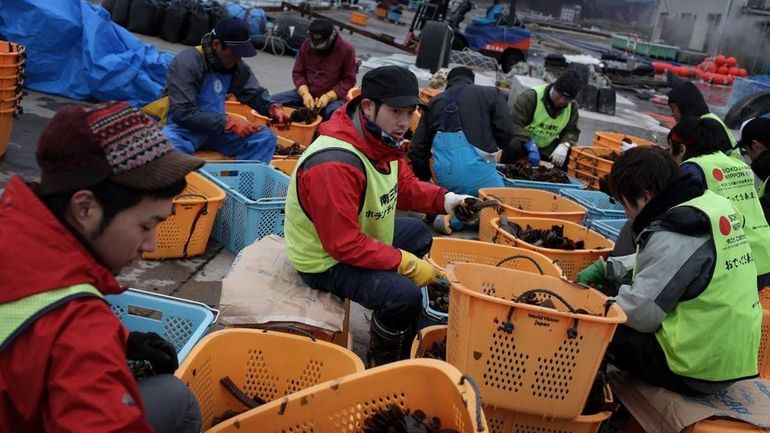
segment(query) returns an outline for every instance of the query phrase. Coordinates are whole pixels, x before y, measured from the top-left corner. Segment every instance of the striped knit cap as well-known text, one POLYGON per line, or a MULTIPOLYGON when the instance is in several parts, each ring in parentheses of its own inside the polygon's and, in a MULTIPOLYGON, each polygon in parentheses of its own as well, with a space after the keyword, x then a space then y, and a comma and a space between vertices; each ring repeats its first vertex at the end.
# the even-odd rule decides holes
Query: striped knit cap
POLYGON ((40 138, 37 151, 37 159, 42 171, 39 193, 48 194, 72 192, 92 186, 107 179, 119 184, 139 190, 149 190, 162 188, 182 179, 190 172, 204 165, 202 160, 176 151, 149 117, 128 103, 122 102, 108 102, 89 107, 78 105, 69 106, 60 110, 47 125, 40 138))

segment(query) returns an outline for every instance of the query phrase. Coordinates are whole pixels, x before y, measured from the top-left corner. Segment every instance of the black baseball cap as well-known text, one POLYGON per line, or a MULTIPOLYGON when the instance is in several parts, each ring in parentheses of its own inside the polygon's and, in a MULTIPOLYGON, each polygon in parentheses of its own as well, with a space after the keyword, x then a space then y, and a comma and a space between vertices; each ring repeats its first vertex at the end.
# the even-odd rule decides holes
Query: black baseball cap
POLYGON ((236 55, 243 58, 256 56, 257 52, 251 41, 249 30, 249 26, 247 22, 243 20, 235 18, 225 18, 217 23, 212 33, 213 37, 223 42, 229 48, 231 48, 236 55))
POLYGON ((392 107, 398 108, 412 106, 421 106, 422 104, 419 98, 419 88, 417 78, 412 72, 405 68, 397 66, 382 66, 368 72, 362 77, 361 96, 363 98, 378 101, 392 107))
POLYGON ((745 123, 741 130, 741 137, 738 146, 746 148, 754 140, 755 140, 770 147, 770 118, 758 117, 750 120, 745 123))

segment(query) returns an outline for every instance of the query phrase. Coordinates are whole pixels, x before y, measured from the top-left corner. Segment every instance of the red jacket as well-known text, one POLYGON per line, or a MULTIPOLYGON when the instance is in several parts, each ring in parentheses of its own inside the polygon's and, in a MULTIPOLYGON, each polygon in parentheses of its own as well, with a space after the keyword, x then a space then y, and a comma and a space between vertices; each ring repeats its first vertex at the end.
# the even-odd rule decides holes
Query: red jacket
POLYGON ((345 100, 348 91, 356 84, 356 60, 355 49, 338 34, 334 42, 334 46, 329 51, 320 53, 312 49, 309 37, 302 44, 293 69, 293 81, 297 89, 302 85, 307 85, 312 96, 317 98, 331 90, 335 91, 338 99, 345 100))
MULTIPOLYGON (((105 433, 110 432, 153 432, 146 422, 138 387, 127 365, 125 347, 128 333, 103 299, 90 297, 74 299, 40 317, 0 353, 0 433, 49 432, 105 433)), ((19 177, 12 177, 0 200, 0 305, 32 295, 78 284, 90 284, 104 294, 117 294, 123 290, 109 271, 98 263, 82 245, 48 210, 29 187, 19 177)))
MULTIPOLYGON (((393 270, 398 267, 401 257, 399 250, 366 235, 361 231, 358 219, 358 210, 366 189, 366 178, 363 172, 342 162, 331 161, 313 165, 310 169, 298 171, 296 180, 299 202, 314 224, 324 249, 337 261, 362 268, 378 270, 393 270)), ((380 138, 365 132, 366 137, 361 136, 347 113, 354 108, 348 103, 333 114, 330 120, 321 124, 319 133, 339 139, 351 144, 362 152, 379 168, 387 169, 389 163, 398 159, 398 197, 397 208, 431 214, 443 214, 446 189, 418 180, 406 161, 404 149, 394 149, 385 145, 380 138)))

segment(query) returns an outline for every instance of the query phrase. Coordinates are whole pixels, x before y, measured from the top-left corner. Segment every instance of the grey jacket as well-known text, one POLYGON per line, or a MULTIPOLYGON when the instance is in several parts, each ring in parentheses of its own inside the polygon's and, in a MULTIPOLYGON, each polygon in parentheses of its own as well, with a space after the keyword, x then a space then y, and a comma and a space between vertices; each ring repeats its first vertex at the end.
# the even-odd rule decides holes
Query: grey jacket
MULTIPOLYGON (((201 132, 219 132, 224 131, 226 114, 201 111, 196 105, 196 99, 205 77, 210 71, 210 67, 194 46, 182 51, 174 58, 169 66, 166 91, 169 97, 169 114, 175 123, 192 131, 201 132)), ((272 103, 269 92, 261 86, 249 67, 241 60, 234 69, 232 81, 227 93, 233 93, 240 102, 249 106, 263 115, 267 115, 269 108, 272 103)))
MULTIPOLYGON (((458 76, 448 83, 447 90, 457 94, 458 86, 465 86, 456 101, 463 131, 468 141, 475 147, 487 153, 494 153, 511 145, 516 147, 513 152, 519 153, 519 144, 514 142, 514 130, 505 98, 496 87, 474 85, 470 77, 458 76)), ((431 100, 421 118, 420 123, 414 135, 409 153, 409 157, 416 175, 425 182, 431 178, 430 163, 432 145, 442 119, 446 116, 444 110, 448 103, 445 92, 431 100)), ((458 131, 461 125, 452 125, 450 121, 447 125, 447 131, 458 131)))
POLYGON ((671 208, 659 216, 643 230, 637 239, 638 253, 634 255, 608 258, 606 265, 607 279, 622 279, 637 266, 633 281, 621 285, 615 300, 628 316, 627 326, 640 332, 653 333, 659 328, 664 318, 680 302, 696 298, 708 287, 715 267, 716 251, 708 217, 698 209, 688 206, 671 208))

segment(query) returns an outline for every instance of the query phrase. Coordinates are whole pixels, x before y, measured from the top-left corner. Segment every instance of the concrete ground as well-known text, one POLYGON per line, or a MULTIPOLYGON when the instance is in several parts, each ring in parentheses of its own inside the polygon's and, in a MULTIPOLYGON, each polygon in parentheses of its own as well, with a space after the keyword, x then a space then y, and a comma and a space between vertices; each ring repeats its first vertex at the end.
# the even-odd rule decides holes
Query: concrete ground
MULTIPOLYGON (((232 264, 234 255, 211 240, 204 255, 189 260, 139 261, 125 270, 119 277, 120 282, 128 286, 169 295, 200 301, 214 307, 218 306, 222 279, 232 264)), ((38 138, 45 124, 61 106, 71 103, 82 103, 64 98, 30 91, 23 101, 24 113, 16 120, 6 155, 0 159, 0 189, 12 174, 17 174, 34 181, 40 175, 34 156, 38 138)), ((293 88, 290 71, 295 61, 293 57, 281 56, 261 52, 257 57, 246 60, 264 87, 275 93, 293 88)), ((356 305, 351 310, 351 325, 355 352, 363 357, 368 337, 367 310, 356 305)), ((343 37, 354 45, 360 58, 371 56, 386 56, 400 51, 392 47, 357 35, 344 33, 343 37)), ((369 21, 368 30, 378 33, 382 32, 392 34, 399 40, 406 34, 407 26, 390 24, 376 19, 372 16, 369 21)), ((160 49, 178 53, 184 46, 165 42, 157 38, 138 35, 144 41, 155 45, 160 49)), ((330 16, 343 20, 348 20, 349 11, 329 11, 330 16)), ((402 20, 407 23, 412 19, 407 12, 402 20)), ((583 134, 592 135, 594 131, 583 128, 583 134)), ((465 233, 463 237, 475 237, 474 233, 465 233)), ((364 70, 359 72, 359 82, 364 70)))

